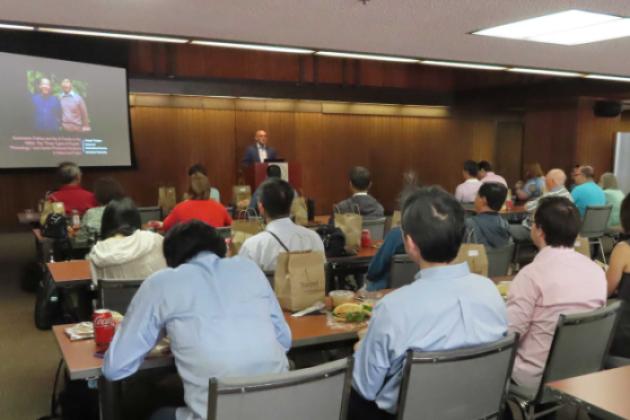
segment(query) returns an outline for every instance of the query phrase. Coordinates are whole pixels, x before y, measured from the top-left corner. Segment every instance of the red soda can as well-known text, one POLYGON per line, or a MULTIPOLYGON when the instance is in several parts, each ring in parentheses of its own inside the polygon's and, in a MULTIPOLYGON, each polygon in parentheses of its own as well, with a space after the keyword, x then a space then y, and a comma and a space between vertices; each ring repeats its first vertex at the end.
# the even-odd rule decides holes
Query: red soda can
POLYGON ((361 239, 361 247, 364 248, 369 248, 372 244, 371 235, 369 230, 368 229, 364 229, 362 230, 361 239))
POLYGON ((106 309, 94 310, 93 317, 94 334, 97 352, 105 352, 108 348, 113 338, 115 331, 115 323, 111 312, 106 309))

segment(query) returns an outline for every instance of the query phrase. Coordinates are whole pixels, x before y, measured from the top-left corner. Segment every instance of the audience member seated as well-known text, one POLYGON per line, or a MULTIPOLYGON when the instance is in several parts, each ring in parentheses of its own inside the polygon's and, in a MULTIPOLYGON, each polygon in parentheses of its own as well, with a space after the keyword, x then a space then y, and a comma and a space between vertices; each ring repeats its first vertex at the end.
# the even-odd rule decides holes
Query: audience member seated
POLYGON ((89 209, 98 206, 98 204, 93 193, 82 188, 81 185, 82 174, 80 169, 75 163, 69 162, 65 162, 60 164, 57 171, 58 184, 59 188, 48 196, 48 200, 52 202, 63 202, 65 207, 66 214, 70 216, 75 209, 81 216, 89 209))
POLYGON ((606 281, 604 271, 590 259, 576 252, 573 247, 581 225, 579 214, 574 204, 565 197, 549 197, 541 200, 535 214, 535 219, 531 231, 532 241, 540 250, 531 264, 527 265, 519 271, 509 290, 507 304, 509 331, 519 333, 520 337, 512 378, 519 385, 535 389, 539 384, 548 355, 559 315, 593 310, 604 305, 606 301, 606 281))
POLYGON ((492 167, 491 163, 487 161, 480 161, 478 164, 478 175, 479 180, 483 183, 490 182, 495 182, 503 184, 507 187, 507 183, 505 179, 501 176, 494 173, 492 167))
POLYGON ((406 350, 431 351, 449 350, 492 342, 502 338, 506 332, 507 326, 505 305, 494 283, 489 279, 470 273, 467 263, 449 264, 457 256, 464 234, 464 210, 454 197, 438 187, 429 187, 417 192, 407 199, 403 209, 402 220, 405 248, 410 258, 418 264, 420 269, 413 283, 387 294, 375 308, 366 334, 355 355, 352 391, 348 419, 394 419, 396 411, 404 358, 406 350))
POLYGON ((604 192, 601 187, 594 182, 594 169, 590 166, 581 166, 578 171, 574 174, 574 180, 576 185, 571 192, 573 199, 581 217, 584 217, 587 206, 601 206, 606 204, 606 200, 604 192))
MULTIPOLYGON (((402 232, 400 227, 393 227, 386 235, 383 243, 379 248, 377 252, 370 262, 366 276, 367 277, 366 288, 369 292, 388 288, 390 283, 390 278, 391 260, 396 255, 405 254, 402 232)), ((401 208, 407 198, 416 192, 420 189, 416 184, 407 184, 403 189, 400 195, 399 201, 401 208)))
POLYGON ((481 185, 475 200, 475 207, 476 215, 466 219, 467 238, 466 242, 482 244, 487 247, 492 248, 500 248, 506 246, 511 242, 511 238, 509 224, 499 213, 505 201, 507 194, 507 188, 502 184, 494 182, 488 182, 481 185))
POLYGON ((478 191, 481 185, 481 181, 477 177, 478 171, 477 162, 470 160, 464 162, 462 174, 464 182, 458 185, 455 191, 455 198, 462 203, 474 203, 478 191))
POLYGON ((190 199, 176 205, 164 221, 162 227, 164 231, 170 230, 174 225, 194 219, 204 222, 214 227, 222 227, 232 225, 232 220, 225 207, 218 202, 209 199, 209 192, 210 188, 208 180, 206 176, 200 173, 196 173, 191 176, 190 194, 190 199))
POLYGON ((283 252, 306 251, 312 251, 324 253, 324 245, 319 235, 314 231, 295 224, 290 218, 290 210, 294 195, 292 187, 285 181, 278 178, 272 178, 265 181, 260 188, 260 200, 258 204, 258 211, 265 219, 267 223, 266 230, 247 239, 240 248, 239 255, 255 262, 262 270, 270 272, 275 271, 278 255, 283 252))
MULTIPOLYGON (((267 179, 281 179, 282 174, 281 169, 278 165, 271 164, 267 166, 266 171, 267 179)), ((258 203, 260 198, 260 194, 262 183, 253 193, 249 203, 248 208, 250 210, 258 211, 258 203)))
POLYGON ((528 201, 539 197, 544 193, 545 178, 544 173, 539 163, 534 163, 526 166, 525 171, 526 182, 523 184, 522 180, 516 184, 515 189, 516 198, 521 201, 528 201))
POLYGON ((192 221, 174 226, 164 240, 164 252, 169 268, 156 273, 145 280, 134 297, 124 319, 104 357, 103 373, 108 380, 120 380, 135 373, 148 353, 165 333, 169 339, 177 370, 184 384, 185 407, 166 407, 153 414, 153 418, 166 419, 205 419, 207 414, 208 384, 210 378, 242 377, 284 372, 288 370, 287 352, 291 345, 291 334, 275 295, 263 273, 251 262, 239 257, 225 259, 226 244, 212 227, 199 221, 192 221))
POLYGON ((359 212, 364 218, 378 218, 384 216, 384 208, 375 198, 367 193, 372 184, 370 171, 366 167, 357 166, 351 169, 349 173, 350 183, 350 189, 353 195, 351 197, 336 204, 334 208, 336 212, 343 213, 359 212))
MULTIPOLYGON (((199 174, 208 177, 208 173, 207 169, 204 165, 200 163, 196 163, 189 168, 188 173, 189 178, 199 174)), ((209 191, 209 198, 217 202, 221 203, 220 197, 220 193, 218 189, 210 186, 209 191)), ((192 194, 190 190, 184 195, 184 200, 189 199, 192 194)), ((190 179, 191 184, 193 179, 190 179)))
POLYGON ((600 177, 599 185, 603 189, 607 205, 612 205, 612 210, 608 225, 609 228, 617 228, 620 224, 620 212, 621 204, 624 199, 624 193, 619 188, 617 178, 613 173, 607 172, 600 177))
MULTIPOLYGON (((616 331, 610 351, 611 355, 628 358, 630 358, 630 239, 617 244, 614 249, 610 257, 609 266, 606 274, 608 287, 608 294, 612 297, 617 297, 625 302, 622 308, 616 331)), ((630 235, 630 194, 622 201, 620 221, 625 235, 630 235)))
POLYGON ((541 199, 548 197, 564 197, 573 202, 573 198, 570 192, 565 188, 565 184, 567 177, 563 170, 554 168, 547 173, 545 180, 546 192, 540 197, 525 203, 525 209, 531 215, 525 219, 521 225, 510 225, 510 232, 515 241, 520 242, 531 242, 531 236, 530 231, 532 218, 535 211, 539 204, 541 199))
POLYGON ((94 195, 99 206, 87 210, 81 221, 81 226, 76 236, 76 240, 80 242, 86 242, 98 238, 101 230, 101 223, 103 214, 105 207, 110 201, 124 198, 124 192, 122 187, 115 179, 108 177, 104 177, 96 180, 94 184, 94 195))
POLYGON ((141 222, 140 213, 130 198, 124 198, 119 200, 113 200, 105 208, 102 218, 100 240, 93 246, 87 258, 91 263, 94 283, 98 280, 142 280, 157 271, 163 269, 166 265, 162 251, 163 237, 157 233, 140 230, 141 222))

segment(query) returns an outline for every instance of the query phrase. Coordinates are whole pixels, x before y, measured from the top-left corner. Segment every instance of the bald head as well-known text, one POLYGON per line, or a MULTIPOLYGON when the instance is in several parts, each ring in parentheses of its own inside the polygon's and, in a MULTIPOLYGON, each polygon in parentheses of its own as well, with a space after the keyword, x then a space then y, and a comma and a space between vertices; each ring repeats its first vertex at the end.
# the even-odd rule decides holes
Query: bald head
POLYGON ((557 168, 555 168, 550 170, 547 174, 545 178, 546 186, 548 191, 551 191, 559 187, 564 187, 567 177, 564 171, 557 168))

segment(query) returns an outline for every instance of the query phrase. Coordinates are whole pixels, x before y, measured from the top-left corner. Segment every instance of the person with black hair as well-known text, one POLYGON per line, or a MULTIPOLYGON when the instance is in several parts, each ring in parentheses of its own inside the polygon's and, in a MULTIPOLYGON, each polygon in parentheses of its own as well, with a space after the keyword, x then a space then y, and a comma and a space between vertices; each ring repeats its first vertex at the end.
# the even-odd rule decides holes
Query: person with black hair
POLYGON ((508 187, 506 180, 501 176, 494 173, 491 163, 487 161, 483 160, 478 163, 478 171, 477 175, 479 179, 482 183, 489 182, 497 182, 502 184, 508 187))
MULTIPOLYGON (((616 296, 624 302, 610 351, 612 355, 626 358, 630 358, 630 241, 626 236, 626 240, 619 242, 614 248, 610 257, 608 270, 606 271, 608 295, 612 297, 616 296)), ((621 204, 620 211, 620 221, 623 231, 626 235, 630 235, 630 195, 626 195, 621 204)))
POLYGON ((265 130, 260 129, 255 132, 254 139, 255 143, 247 148, 241 163, 242 167, 246 167, 258 163, 263 163, 268 160, 273 160, 277 159, 277 154, 276 150, 268 146, 268 136, 265 130))
MULTIPOLYGON (((208 173, 207 169, 204 165, 200 163, 196 163, 191 166, 188 170, 188 175, 191 181, 194 176, 202 175, 208 178, 208 173)), ((209 186, 209 198, 217 202, 221 203, 220 196, 220 191, 216 188, 209 186)), ((190 188, 189 190, 184 196, 184 200, 188 200, 192 194, 193 196, 193 192, 190 188)))
POLYGON ((98 206, 88 209, 82 218, 80 228, 74 239, 79 242, 86 242, 93 238, 97 238, 100 234, 102 217, 105 207, 110 201, 120 199, 124 197, 124 192, 122 187, 114 178, 108 177, 101 177, 94 182, 94 193, 98 206))
POLYGON ((405 202, 402 215, 402 226, 405 248, 409 256, 420 268, 415 281, 386 295, 374 309, 367 332, 356 351, 348 420, 394 419, 397 408, 399 388, 406 351, 410 349, 421 351, 441 351, 484 344, 501 339, 506 334, 507 326, 505 305, 494 283, 489 279, 470 272, 467 263, 452 264, 458 253, 464 234, 464 210, 454 197, 438 187, 429 187, 412 194, 405 202))
POLYGON ((474 203, 477 193, 481 185, 481 181, 477 177, 478 171, 477 162, 470 160, 464 162, 462 171, 462 175, 464 182, 458 185, 455 191, 455 198, 462 203, 474 203))
POLYGON ((342 213, 353 213, 358 211, 364 218, 378 218, 384 216, 384 207, 374 198, 368 192, 372 185, 371 176, 370 172, 367 168, 360 166, 354 166, 349 173, 349 186, 353 196, 336 204, 334 207, 335 212, 342 213))
POLYGON ((162 223, 162 230, 167 231, 177 224, 191 220, 199 220, 208 224, 214 227, 222 227, 231 226, 232 219, 224 206, 220 203, 209 199, 210 186, 207 177, 201 173, 194 173, 190 178, 190 194, 189 199, 176 205, 162 223))
POLYGON ((503 218, 499 212, 504 204, 507 194, 507 189, 503 184, 493 182, 491 183, 482 183, 474 202, 476 215, 466 219, 466 225, 467 231, 466 238, 466 242, 482 244, 487 247, 492 248, 500 248, 508 245, 511 241, 510 227, 508 222, 503 218))
POLYGON ((267 225, 265 230, 247 239, 240 248, 239 255, 254 261, 265 271, 275 271, 278 255, 283 252, 306 251, 311 251, 324 253, 324 245, 320 236, 314 231, 295 224, 290 218, 290 210, 294 195, 293 188, 285 181, 274 177, 265 181, 260 188, 260 200, 258 204, 259 213, 266 219, 267 225))
POLYGON ((533 261, 518 272, 508 292, 507 306, 509 330, 520 334, 520 339, 512 375, 512 379, 519 385, 534 389, 538 388, 548 355, 559 315, 593 310, 606 304, 606 280, 604 272, 595 262, 574 250, 574 245, 581 226, 580 216, 576 207, 569 199, 559 196, 541 198, 534 216, 534 223, 531 229, 531 239, 539 250, 533 261))
POLYGON ((93 246, 87 258, 91 262, 93 281, 102 280, 141 280, 167 266, 162 252, 163 237, 157 233, 141 230, 141 221, 138 209, 130 198, 114 199, 105 207, 102 218, 100 240, 93 246))
MULTIPOLYGON (((273 164, 269 164, 266 169, 266 173, 267 179, 281 179, 282 173, 280 166, 273 164)), ((258 212, 258 205, 260 197, 261 192, 262 182, 252 195, 250 201, 248 205, 248 209, 253 211, 258 212)), ((295 197, 298 193, 294 190, 295 197)))
POLYGON ((99 206, 93 193, 82 188, 81 183, 82 177, 82 173, 78 165, 72 162, 63 162, 59 164, 57 171, 57 189, 46 198, 51 202, 61 202, 64 204, 66 215, 70 216, 75 209, 82 216, 88 209, 99 206))
POLYGON ((277 299, 266 277, 254 263, 240 257, 223 258, 226 252, 225 242, 211 226, 195 220, 175 226, 164 238, 164 254, 170 268, 157 272, 145 280, 133 298, 124 319, 104 357, 103 375, 110 380, 121 380, 136 372, 146 356, 165 332, 170 340, 170 346, 178 372, 184 384, 185 407, 165 407, 156 412, 152 418, 167 419, 205 419, 207 414, 209 378, 243 377, 286 372, 289 366, 286 354, 292 344, 291 333, 277 299))

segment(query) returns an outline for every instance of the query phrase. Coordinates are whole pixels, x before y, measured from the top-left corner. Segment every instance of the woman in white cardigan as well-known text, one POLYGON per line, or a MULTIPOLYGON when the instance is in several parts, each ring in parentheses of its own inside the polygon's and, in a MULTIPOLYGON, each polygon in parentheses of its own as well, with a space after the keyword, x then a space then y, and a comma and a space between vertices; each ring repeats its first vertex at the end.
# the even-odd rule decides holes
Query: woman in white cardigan
POLYGON ((163 239, 161 235, 153 232, 140 230, 141 224, 140 213, 131 199, 125 198, 111 201, 104 210, 101 226, 101 240, 96 243, 87 257, 91 263, 93 281, 102 280, 143 280, 153 273, 166 267, 166 262, 163 255, 162 247, 163 239))

